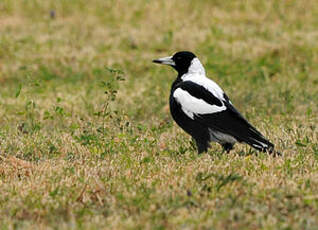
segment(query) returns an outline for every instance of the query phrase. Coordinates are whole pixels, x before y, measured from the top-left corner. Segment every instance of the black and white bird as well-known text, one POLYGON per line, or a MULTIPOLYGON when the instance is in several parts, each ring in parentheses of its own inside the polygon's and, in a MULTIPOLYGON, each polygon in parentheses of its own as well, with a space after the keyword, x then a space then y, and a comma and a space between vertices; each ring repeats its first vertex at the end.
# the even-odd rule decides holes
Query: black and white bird
POLYGON ((270 142, 245 119, 232 104, 228 97, 220 87, 213 81, 206 77, 205 69, 197 57, 191 52, 184 51, 176 53, 172 56, 157 59, 152 62, 172 66, 178 73, 176 80, 172 83, 170 98, 170 111, 173 118, 182 129, 192 136, 196 143, 198 149, 198 153, 206 152, 210 146, 211 141, 221 144, 224 150, 228 152, 233 149, 234 143, 239 142, 248 144, 259 151, 271 153, 274 152, 274 145, 270 142))

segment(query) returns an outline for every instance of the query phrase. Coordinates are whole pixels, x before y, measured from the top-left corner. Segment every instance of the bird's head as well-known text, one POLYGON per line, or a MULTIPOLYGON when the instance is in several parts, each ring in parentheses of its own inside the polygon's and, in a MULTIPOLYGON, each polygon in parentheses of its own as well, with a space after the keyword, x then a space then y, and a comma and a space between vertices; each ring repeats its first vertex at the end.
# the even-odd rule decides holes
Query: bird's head
POLYGON ((179 76, 181 76, 186 73, 191 72, 201 71, 205 72, 202 65, 198 59, 192 52, 186 51, 181 51, 176 53, 172 56, 165 57, 153 60, 154 63, 162 64, 171 66, 178 72, 179 76))

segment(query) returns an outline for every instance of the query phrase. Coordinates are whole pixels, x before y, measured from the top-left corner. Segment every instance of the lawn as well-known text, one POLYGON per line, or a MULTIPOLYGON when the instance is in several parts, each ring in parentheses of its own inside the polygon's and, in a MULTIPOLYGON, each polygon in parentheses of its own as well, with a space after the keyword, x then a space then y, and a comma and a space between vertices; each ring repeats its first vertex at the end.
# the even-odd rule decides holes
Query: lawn
POLYGON ((192 1, 172 0, 168 1, 134 0, 46 0, 0 0, 0 229, 302 229, 318 229, 318 2, 314 0, 242 0, 232 1, 224 0, 192 1), (222 148, 214 143, 207 154, 198 155, 194 143, 173 121, 169 113, 168 100, 171 84, 177 73, 170 68, 152 64, 152 59, 170 55, 181 50, 190 50, 198 56, 206 69, 207 75, 221 86, 244 116, 274 143, 283 156, 275 157, 255 151, 248 146, 239 143, 230 154, 222 153, 222 148))

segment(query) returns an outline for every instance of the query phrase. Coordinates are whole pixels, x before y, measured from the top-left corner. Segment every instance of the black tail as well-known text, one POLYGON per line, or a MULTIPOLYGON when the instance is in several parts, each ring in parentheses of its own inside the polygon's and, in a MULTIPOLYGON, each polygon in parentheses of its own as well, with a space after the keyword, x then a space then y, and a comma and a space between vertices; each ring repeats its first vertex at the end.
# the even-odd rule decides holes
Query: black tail
POLYGON ((260 151, 265 152, 272 153, 275 155, 281 155, 280 153, 275 151, 274 148, 274 144, 273 144, 268 140, 257 130, 231 105, 233 104, 228 103, 227 106, 230 111, 231 117, 234 120, 236 120, 235 125, 231 126, 233 127, 233 136, 235 136, 239 142, 243 142, 248 144, 252 147, 260 151))
POLYGON ((244 142, 248 144, 252 147, 260 151, 264 152, 273 153, 274 151, 274 144, 273 144, 269 141, 259 132, 253 127, 249 124, 248 125, 248 130, 243 134, 246 134, 239 137, 241 137, 239 141, 242 142, 244 142))
POLYGON ((248 144, 252 147, 260 151, 270 153, 268 154, 272 154, 275 156, 281 156, 282 154, 274 149, 274 144, 273 144, 262 136, 257 130, 258 134, 258 136, 256 133, 250 136, 244 140, 241 141, 244 142, 248 144))

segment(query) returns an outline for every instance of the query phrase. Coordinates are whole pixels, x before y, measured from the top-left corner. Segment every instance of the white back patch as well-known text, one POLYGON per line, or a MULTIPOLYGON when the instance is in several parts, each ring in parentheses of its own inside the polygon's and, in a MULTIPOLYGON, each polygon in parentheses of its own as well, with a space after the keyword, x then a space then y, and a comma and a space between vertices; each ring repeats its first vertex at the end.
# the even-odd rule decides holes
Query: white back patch
POLYGON ((226 110, 226 106, 222 103, 222 106, 213 105, 209 104, 205 101, 203 99, 199 99, 193 96, 185 90, 181 89, 182 88, 178 88, 174 91, 173 96, 176 100, 181 106, 182 111, 189 117, 194 120, 194 114, 200 115, 205 114, 211 114, 219 112, 226 110))

